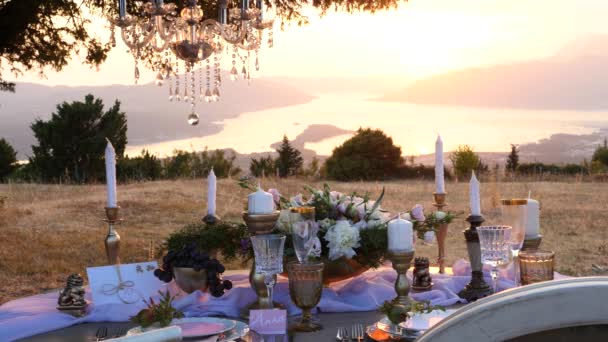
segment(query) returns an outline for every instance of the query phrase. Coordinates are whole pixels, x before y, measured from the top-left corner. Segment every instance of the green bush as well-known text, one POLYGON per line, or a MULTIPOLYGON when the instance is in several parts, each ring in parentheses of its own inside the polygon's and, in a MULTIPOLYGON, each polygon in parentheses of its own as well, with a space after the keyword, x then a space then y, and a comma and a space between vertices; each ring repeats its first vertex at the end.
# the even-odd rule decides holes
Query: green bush
POLYGON ((127 156, 118 160, 117 165, 117 176, 120 181, 143 181, 160 179, 162 175, 162 165, 159 159, 144 149, 141 153, 141 155, 133 158, 127 156))
POLYGON ((16 157, 17 153, 9 143, 3 137, 0 141, 0 182, 3 182, 7 180, 8 176, 16 170, 18 166, 16 157))
POLYGON ((462 145, 457 148, 457 150, 450 155, 450 159, 452 163, 454 172, 456 177, 460 179, 468 179, 471 175, 473 170, 478 170, 482 171, 487 170, 487 166, 484 165, 478 155, 474 152, 472 148, 467 145, 462 145))
POLYGON ((400 169, 404 164, 404 160, 401 155, 401 148, 393 144, 393 140, 380 130, 373 130, 369 128, 364 129, 360 128, 353 137, 334 149, 331 156, 326 160, 324 170, 328 178, 342 181, 365 180, 382 180, 398 177, 400 169))

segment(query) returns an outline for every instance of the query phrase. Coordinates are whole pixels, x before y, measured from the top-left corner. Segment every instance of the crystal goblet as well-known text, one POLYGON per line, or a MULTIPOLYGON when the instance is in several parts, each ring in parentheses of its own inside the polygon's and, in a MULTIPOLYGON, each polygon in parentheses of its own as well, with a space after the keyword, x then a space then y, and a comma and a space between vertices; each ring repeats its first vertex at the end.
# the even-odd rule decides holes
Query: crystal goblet
POLYGON ((520 272, 518 258, 519 252, 524 244, 527 216, 527 199, 503 199, 501 202, 501 214, 502 212, 501 222, 503 225, 512 227, 510 239, 512 256, 514 260, 513 267, 514 265, 514 278, 517 285, 521 285, 520 278, 520 272))
POLYGON ((319 302, 321 297, 323 286, 323 271, 324 265, 322 262, 312 263, 306 263, 290 262, 287 266, 289 278, 289 290, 291 299, 298 308, 302 309, 302 313, 301 317, 297 317, 295 322, 291 327, 294 331, 307 332, 316 331, 322 328, 321 324, 312 317, 312 310, 319 302))
POLYGON ((268 293, 268 297, 271 307, 273 302, 273 289, 276 283, 275 274, 283 273, 283 260, 285 237, 284 235, 268 234, 260 235, 251 236, 252 245, 254 250, 256 273, 264 274, 264 280, 268 293))
POLYGON ((491 272, 493 291, 495 294, 497 291, 498 267, 505 267, 512 261, 511 242, 512 227, 508 226, 483 226, 477 228, 477 230, 479 237, 482 263, 491 266, 491 272))
POLYGON ((310 254, 314 247, 315 238, 317 238, 318 226, 315 220, 315 211, 314 207, 295 207, 290 209, 290 225, 292 236, 292 241, 295 252, 299 262, 302 263, 306 262, 310 254))

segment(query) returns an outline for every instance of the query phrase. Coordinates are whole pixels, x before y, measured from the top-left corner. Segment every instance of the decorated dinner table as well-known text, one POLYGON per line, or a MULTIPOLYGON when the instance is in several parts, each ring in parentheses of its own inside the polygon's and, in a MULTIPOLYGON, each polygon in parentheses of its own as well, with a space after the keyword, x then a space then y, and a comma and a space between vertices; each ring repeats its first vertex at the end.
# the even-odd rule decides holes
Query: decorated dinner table
POLYGON ((465 304, 509 288, 564 277, 554 272, 553 252, 539 250, 542 238, 539 232, 539 202, 532 199, 503 199, 502 204, 502 225, 483 226, 479 181, 473 173, 470 183, 470 213, 463 224, 469 260, 459 259, 450 267, 446 266, 446 236, 449 225, 463 213, 448 212, 443 171, 442 140, 438 137, 436 145, 436 188, 432 196, 436 210, 430 212, 418 204, 392 213, 381 206, 385 190, 372 200, 370 194, 343 194, 325 185, 319 189, 304 187, 305 191, 286 198, 278 189, 264 190, 259 181, 245 178, 238 181, 242 187, 250 190, 241 221, 225 221, 216 216, 216 178, 211 168, 208 179, 207 212, 202 221, 190 224, 170 234, 157 251, 160 259, 128 264, 120 262, 121 237, 118 231, 121 220, 117 197, 115 155, 110 141, 106 149, 107 203, 105 210, 108 233, 103 240, 106 249, 107 265, 86 268, 88 285, 79 273, 71 274, 62 290, 14 300, 0 306, 0 336, 1 340, 60 341, 112 340, 121 341, 177 341, 182 339, 221 342, 234 340, 257 341, 272 335, 278 342, 288 335, 296 341, 413 340, 458 309, 467 310, 465 304), (436 240, 438 249, 436 268, 427 256, 415 256, 415 243, 433 244, 436 240), (225 260, 239 259, 251 262, 249 270, 226 270, 219 257, 225 260))

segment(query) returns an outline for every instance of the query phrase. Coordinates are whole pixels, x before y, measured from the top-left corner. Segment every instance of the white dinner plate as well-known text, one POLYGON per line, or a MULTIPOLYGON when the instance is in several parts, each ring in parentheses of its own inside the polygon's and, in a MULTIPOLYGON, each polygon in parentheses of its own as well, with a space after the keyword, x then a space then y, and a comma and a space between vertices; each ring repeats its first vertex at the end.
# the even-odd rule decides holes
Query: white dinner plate
MULTIPOLYGON (((237 324, 235 321, 227 319, 211 317, 191 317, 187 318, 174 319, 171 323, 170 326, 180 326, 182 329, 182 336, 185 338, 198 338, 222 334, 235 329, 237 324)), ((139 326, 128 331, 127 336, 140 334, 149 330, 146 330, 139 326)))

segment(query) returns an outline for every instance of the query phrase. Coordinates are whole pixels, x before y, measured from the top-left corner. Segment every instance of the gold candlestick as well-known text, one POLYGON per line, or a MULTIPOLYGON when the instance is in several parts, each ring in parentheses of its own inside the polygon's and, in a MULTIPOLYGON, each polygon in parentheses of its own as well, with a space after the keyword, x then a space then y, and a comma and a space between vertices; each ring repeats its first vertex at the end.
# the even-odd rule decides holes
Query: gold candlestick
POLYGON ((115 225, 116 225, 122 221, 118 218, 119 214, 119 207, 106 207, 105 210, 107 219, 104 221, 108 223, 109 228, 108 233, 104 241, 107 258, 110 265, 119 264, 120 260, 119 253, 120 255, 120 236, 115 229, 115 225))
MULTIPOLYGON (((263 274, 256 273, 255 268, 255 260, 252 264, 249 276, 250 285, 257 296, 257 300, 245 307, 241 313, 241 317, 248 320, 250 310, 277 308, 283 308, 279 303, 271 303, 269 297, 263 274)), ((247 212, 243 212, 242 216, 248 228, 251 235, 270 234, 274 228, 280 215, 280 211, 276 211, 269 214, 250 214, 247 212)), ((277 275, 274 275, 275 283, 277 275)))
POLYGON ((398 274, 395 283, 395 289, 397 296, 391 301, 395 304, 400 304, 408 307, 411 305, 411 301, 409 297, 410 285, 409 281, 406 275, 407 270, 410 268, 411 262, 414 256, 414 251, 406 252, 393 252, 389 251, 388 256, 392 263, 392 266, 398 274))
MULTIPOLYGON (((448 228, 448 224, 441 224, 437 233, 438 251, 438 257, 439 273, 444 274, 445 272, 445 262, 446 256, 445 245, 447 237, 448 228)), ((435 203, 433 204, 439 211, 443 211, 443 207, 447 207, 446 201, 447 193, 433 193, 435 203)))

